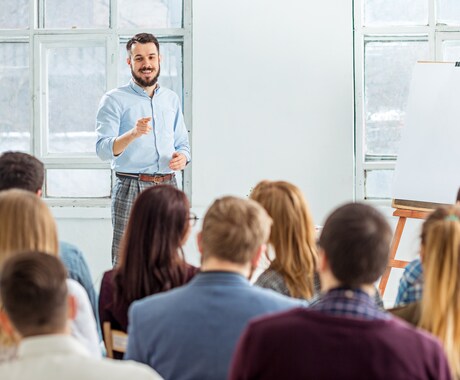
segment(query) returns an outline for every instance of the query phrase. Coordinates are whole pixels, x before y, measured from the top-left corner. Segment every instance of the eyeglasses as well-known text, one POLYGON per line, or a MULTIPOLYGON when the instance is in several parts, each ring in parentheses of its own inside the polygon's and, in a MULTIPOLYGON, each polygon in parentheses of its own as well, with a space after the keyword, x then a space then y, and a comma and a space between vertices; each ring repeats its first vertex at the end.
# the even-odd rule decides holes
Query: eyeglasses
POLYGON ((190 213, 189 216, 189 221, 191 226, 195 226, 197 222, 199 219, 196 214, 192 213, 190 213))

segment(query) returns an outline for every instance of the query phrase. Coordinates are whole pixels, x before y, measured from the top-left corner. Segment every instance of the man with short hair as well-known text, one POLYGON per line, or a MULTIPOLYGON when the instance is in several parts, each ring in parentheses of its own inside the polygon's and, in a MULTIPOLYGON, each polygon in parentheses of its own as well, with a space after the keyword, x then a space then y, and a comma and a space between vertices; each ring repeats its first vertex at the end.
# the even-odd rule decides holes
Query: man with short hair
MULTIPOLYGON (((12 189, 21 189, 29 191, 41 196, 44 179, 45 171, 43 163, 35 157, 26 153, 20 152, 8 151, 0 155, 0 191, 12 189)), ((94 288, 89 268, 82 252, 75 246, 67 242, 59 241, 59 254, 68 271, 68 277, 80 283, 85 290, 90 301, 96 321, 98 320, 97 297, 94 288)))
POLYGON ((300 305, 300 301, 291 299, 269 290, 251 286, 248 280, 266 248, 265 244, 270 234, 271 220, 265 210, 256 202, 232 197, 225 197, 215 201, 205 215, 202 230, 198 236, 198 246, 202 256, 201 271, 187 285, 135 302, 130 309, 128 333, 129 337, 126 358, 148 364, 159 372, 165 378, 178 380, 185 379, 225 379, 227 375, 231 356, 240 333, 251 318, 300 305))
POLYGON ((126 46, 128 55, 127 62, 131 70, 132 78, 129 84, 112 90, 106 93, 101 100, 96 120, 96 130, 97 136, 96 153, 103 161, 111 160, 111 166, 117 177, 112 194, 112 220, 113 226, 112 259, 114 266, 117 262, 119 246, 134 200, 140 192, 149 186, 160 184, 177 185, 174 172, 183 170, 191 158, 187 131, 181 109, 180 99, 173 91, 159 86, 158 79, 160 72, 160 46, 156 37, 148 33, 141 33, 131 37, 126 46))
POLYGON ((161 379, 156 373, 146 366, 135 363, 119 362, 106 359, 92 358, 82 345, 70 335, 69 322, 75 315, 77 306, 74 298, 68 294, 66 279, 67 274, 63 264, 55 257, 41 252, 30 252, 13 256, 4 263, 0 281, 0 291, 3 310, 0 311, 0 320, 3 330, 10 333, 17 332, 22 336, 16 360, 0 364, 0 378, 11 380, 50 380, 95 379, 107 378, 112 380, 119 379, 161 379))
POLYGON ((347 204, 334 211, 327 219, 321 234, 318 269, 324 295, 308 309, 297 309, 252 321, 241 337, 233 359, 230 379, 372 379, 450 379, 451 375, 443 350, 438 341, 427 333, 417 330, 377 308, 370 295, 373 290, 373 283, 381 276, 387 265, 392 232, 384 217, 375 208, 362 204, 347 204))

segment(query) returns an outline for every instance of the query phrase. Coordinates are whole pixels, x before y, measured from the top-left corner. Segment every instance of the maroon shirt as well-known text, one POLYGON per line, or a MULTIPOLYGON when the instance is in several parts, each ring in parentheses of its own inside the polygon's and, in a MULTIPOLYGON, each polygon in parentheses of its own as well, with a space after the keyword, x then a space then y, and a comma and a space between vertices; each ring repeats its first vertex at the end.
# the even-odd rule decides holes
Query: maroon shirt
POLYGON ((348 379, 352 380, 385 379, 400 380, 413 379, 427 379, 440 380, 451 379, 449 367, 440 343, 431 335, 417 330, 396 318, 373 320, 328 315, 322 312, 305 309, 295 309, 291 311, 253 320, 249 325, 241 337, 234 356, 229 379, 348 379))

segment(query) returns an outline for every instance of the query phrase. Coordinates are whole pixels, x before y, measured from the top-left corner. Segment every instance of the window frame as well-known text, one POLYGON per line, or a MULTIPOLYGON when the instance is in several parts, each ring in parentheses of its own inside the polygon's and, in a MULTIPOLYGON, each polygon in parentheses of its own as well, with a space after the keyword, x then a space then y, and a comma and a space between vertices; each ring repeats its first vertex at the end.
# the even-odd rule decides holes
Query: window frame
MULTIPOLYGON (((182 28, 118 28, 118 19, 117 14, 118 0, 109 0, 109 28, 61 29, 43 29, 45 13, 44 8, 45 0, 29 0, 29 29, 0 29, 0 42, 29 42, 29 74, 30 78, 29 95, 31 100, 30 115, 30 153, 40 159, 45 165, 45 170, 52 169, 110 169, 110 162, 103 162, 95 154, 81 153, 47 153, 47 124, 46 95, 47 84, 46 47, 53 47, 94 46, 94 42, 104 42, 106 50, 106 91, 119 86, 118 80, 120 39, 141 32, 153 33, 159 40, 160 45, 165 42, 176 42, 182 45, 183 112, 189 135, 190 144, 192 144, 192 6, 192 0, 182 0, 182 28)), ((96 206, 105 207, 110 206, 110 198, 43 198, 52 206, 96 206)), ((191 199, 191 163, 183 172, 183 189, 191 199)), ((44 185, 44 194, 46 194, 46 179, 44 185)), ((116 177, 112 172, 112 183, 116 177)))

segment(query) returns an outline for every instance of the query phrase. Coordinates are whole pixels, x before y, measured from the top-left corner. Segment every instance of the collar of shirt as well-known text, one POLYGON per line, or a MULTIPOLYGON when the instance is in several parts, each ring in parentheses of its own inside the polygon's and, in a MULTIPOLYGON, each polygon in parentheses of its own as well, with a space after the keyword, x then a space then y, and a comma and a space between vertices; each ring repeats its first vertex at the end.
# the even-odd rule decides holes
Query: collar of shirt
MULTIPOLYGON (((149 97, 148 96, 148 95, 144 88, 140 86, 135 82, 133 78, 131 78, 129 84, 132 90, 139 94, 140 95, 149 97)), ((154 90, 154 94, 157 94, 158 90, 159 92, 160 84, 157 82, 156 86, 154 90)))
POLYGON ((338 287, 330 290, 313 303, 310 307, 313 310, 336 316, 346 317, 370 320, 383 320, 392 318, 388 313, 382 311, 376 306, 375 302, 367 293, 360 289, 353 289, 345 287, 338 287))
POLYGON ((43 335, 30 337, 22 339, 18 349, 18 357, 27 357, 40 356, 52 354, 60 355, 69 354, 75 355, 90 356, 87 350, 74 338, 70 336, 61 334, 43 335))

